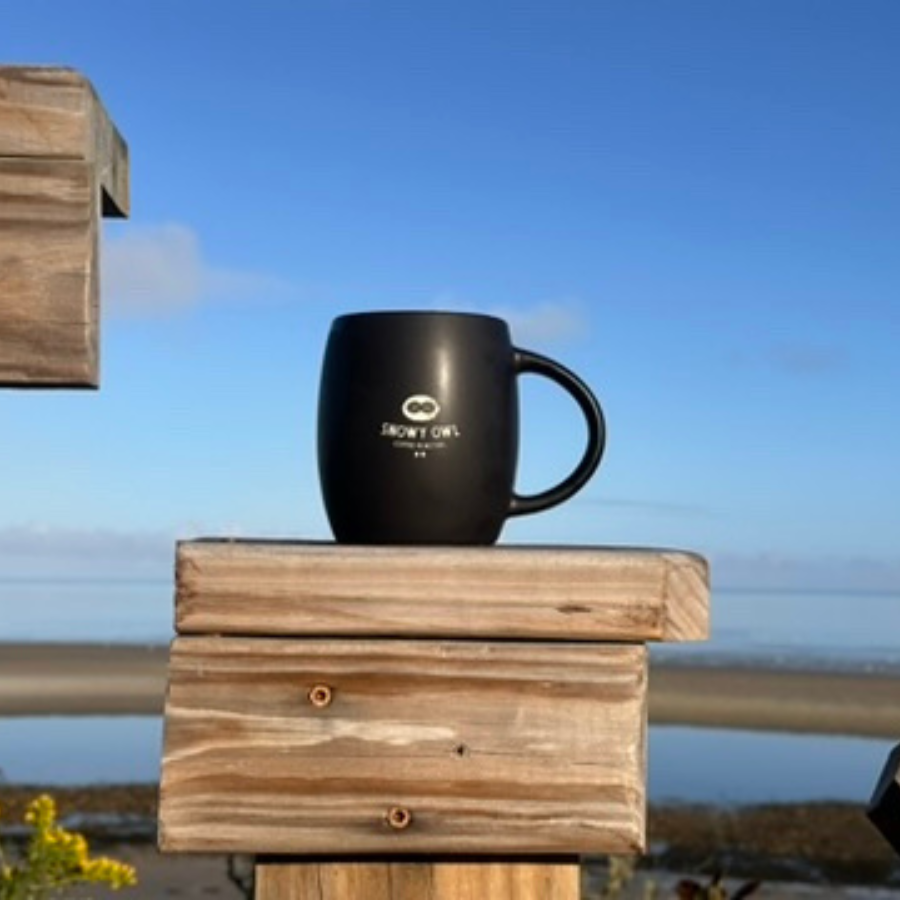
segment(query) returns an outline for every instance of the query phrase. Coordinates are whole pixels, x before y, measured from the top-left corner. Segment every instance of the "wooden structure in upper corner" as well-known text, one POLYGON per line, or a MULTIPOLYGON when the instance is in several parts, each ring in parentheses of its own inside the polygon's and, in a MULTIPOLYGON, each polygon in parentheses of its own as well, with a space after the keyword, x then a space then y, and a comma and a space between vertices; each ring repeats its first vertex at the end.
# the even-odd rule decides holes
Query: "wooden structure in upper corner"
POLYGON ((706 562, 691 553, 603 548, 469 547, 360 547, 295 542, 201 541, 180 544, 177 551, 176 638, 171 649, 160 801, 160 847, 167 852, 257 853, 258 900, 577 900, 580 854, 638 852, 645 846, 646 641, 703 640, 708 632, 708 579, 706 562))
POLYGON ((129 209, 129 174, 127 146, 107 114, 89 81, 72 69, 0 66, 0 386, 29 387, 96 387, 98 383, 99 279, 98 247, 101 215, 127 217, 129 209))

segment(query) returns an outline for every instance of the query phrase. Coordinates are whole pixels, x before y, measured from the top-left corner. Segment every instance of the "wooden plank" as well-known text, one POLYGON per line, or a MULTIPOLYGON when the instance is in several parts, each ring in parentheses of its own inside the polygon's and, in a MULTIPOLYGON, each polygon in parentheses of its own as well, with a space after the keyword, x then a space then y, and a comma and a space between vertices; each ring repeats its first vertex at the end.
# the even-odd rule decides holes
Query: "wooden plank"
POLYGON ((99 227, 94 168, 86 162, 74 160, 49 160, 19 159, 0 159, 0 384, 96 385, 98 364, 98 279, 95 267, 99 227))
POLYGON ((355 547, 320 542, 212 541, 182 542, 177 549, 176 629, 181 633, 367 636, 530 638, 576 640, 679 641, 706 639, 709 626, 709 589, 707 564, 697 555, 678 551, 592 547, 570 548, 532 547, 355 547))
POLYGON ((0 66, 0 386, 27 387, 96 387, 98 383, 99 276, 99 232, 101 215, 127 216, 130 207, 128 149, 88 80, 72 69, 0 66))
POLYGON ((0 157, 80 160, 92 164, 98 176, 98 183, 103 192, 103 211, 105 215, 127 216, 130 207, 127 145, 111 120, 91 83, 80 73, 66 67, 0 66, 0 157))
POLYGON ((234 638, 177 638, 172 647, 160 797, 160 847, 168 851, 310 854, 484 854, 635 853, 644 847, 644 762, 646 655, 644 645, 620 645, 234 638))
POLYGON ((580 869, 577 860, 535 863, 473 862, 468 863, 448 862, 339 862, 307 863, 261 862, 256 865, 256 900, 580 900, 580 869))

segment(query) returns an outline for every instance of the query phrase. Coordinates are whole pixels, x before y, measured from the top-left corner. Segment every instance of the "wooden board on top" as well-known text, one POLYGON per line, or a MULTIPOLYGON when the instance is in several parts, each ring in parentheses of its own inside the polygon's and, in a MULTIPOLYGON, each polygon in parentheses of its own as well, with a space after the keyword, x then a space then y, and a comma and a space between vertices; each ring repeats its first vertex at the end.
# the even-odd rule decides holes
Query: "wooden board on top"
POLYGON ((184 541, 177 548, 176 630, 183 634, 370 636, 629 641, 700 641, 709 635, 709 584, 707 563, 693 552, 634 548, 501 546, 487 547, 364 547, 310 542, 234 540, 184 541))

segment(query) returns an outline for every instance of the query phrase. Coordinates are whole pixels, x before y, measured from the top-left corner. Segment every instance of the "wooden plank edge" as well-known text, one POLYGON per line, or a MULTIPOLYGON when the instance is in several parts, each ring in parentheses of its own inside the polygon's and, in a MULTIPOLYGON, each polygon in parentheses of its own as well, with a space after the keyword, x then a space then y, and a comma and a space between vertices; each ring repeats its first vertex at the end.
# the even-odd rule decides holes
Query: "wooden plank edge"
POLYGON ((95 163, 102 194, 101 199, 101 214, 106 217, 127 218, 130 213, 130 170, 128 145, 110 117, 93 84, 85 78, 86 87, 91 98, 92 108, 92 145, 90 149, 95 163))
POLYGON ((276 847, 241 833, 242 828, 226 829, 223 837, 212 836, 206 827, 171 824, 165 781, 160 786, 159 815, 156 846, 161 854, 218 854, 275 855, 314 859, 322 857, 347 860, 379 856, 428 859, 444 856, 476 858, 501 856, 523 860, 540 856, 642 855, 646 852, 647 844, 643 826, 630 822, 619 822, 614 832, 611 827, 604 836, 569 840, 564 845, 562 841, 541 840, 542 828, 535 826, 529 839, 508 838, 497 844, 487 846, 484 836, 462 839, 458 836, 444 838, 436 837, 419 841, 398 841, 395 849, 390 849, 385 840, 362 841, 349 831, 340 847, 291 844, 290 838, 282 839, 282 846, 276 847))
POLYGON ((661 640, 667 642, 690 642, 708 640, 710 633, 710 579, 708 562, 698 554, 681 551, 665 551, 664 556, 666 566, 664 580, 664 598, 665 620, 661 640))
MULTIPOLYGON (((196 634, 222 630, 222 621, 213 621, 208 609, 195 612, 190 604, 207 572, 257 558, 269 566, 282 555, 286 565, 308 557, 311 565, 318 565, 331 554, 341 553, 348 564, 384 560, 393 564, 405 558, 418 562, 432 553, 455 554, 463 564, 477 566, 491 557, 508 560, 518 553, 548 552, 556 561, 570 553, 574 563, 595 554, 598 573, 602 573, 603 552, 608 551, 610 561, 653 559, 655 572, 645 588, 654 594, 644 602, 657 606, 660 612, 658 623, 627 635, 590 629, 586 619, 575 628, 548 621, 542 626, 519 627, 512 621, 500 637, 533 640, 628 640, 678 642, 705 640, 709 634, 709 571, 707 561, 696 553, 677 550, 657 550, 652 548, 518 545, 483 547, 434 548, 403 546, 344 546, 322 541, 230 539, 203 538, 176 543, 176 578, 175 629, 180 634, 196 634)), ((406 625, 394 636, 415 637, 452 637, 483 636, 473 622, 473 609, 459 600, 459 626, 450 626, 445 622, 439 629, 424 618, 417 631, 406 625)), ((290 628, 260 625, 247 631, 258 636, 297 633, 290 628)), ((355 630, 352 624, 340 624, 326 636, 374 634, 373 628, 355 630)), ((591 612, 589 606, 577 610, 583 617, 591 612)), ((333 565, 340 566, 344 563, 336 558, 333 565)), ((225 629, 234 634, 242 631, 225 629)))
POLYGON ((20 82, 37 95, 45 93, 49 96, 56 90, 63 88, 77 94, 80 99, 71 107, 49 105, 48 109, 55 109, 62 115, 68 114, 80 120, 72 141, 48 142, 41 152, 4 154, 0 150, 0 157, 19 158, 23 156, 52 159, 79 159, 92 163, 96 169, 101 189, 101 214, 108 217, 128 217, 130 210, 130 190, 129 155, 127 143, 111 119, 93 83, 77 69, 64 66, 23 65, 19 66, 0 66, 0 82, 20 82))

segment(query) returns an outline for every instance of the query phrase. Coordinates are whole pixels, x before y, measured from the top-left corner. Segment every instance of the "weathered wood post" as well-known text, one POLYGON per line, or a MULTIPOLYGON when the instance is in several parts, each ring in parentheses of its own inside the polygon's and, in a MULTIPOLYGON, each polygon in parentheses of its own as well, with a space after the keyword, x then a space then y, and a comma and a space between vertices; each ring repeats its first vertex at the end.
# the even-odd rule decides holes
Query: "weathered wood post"
POLYGON ((160 848, 165 851, 257 854, 257 899, 281 900, 577 900, 580 855, 638 853, 645 847, 646 641, 702 640, 708 632, 708 582, 706 562, 691 553, 637 549, 497 547, 359 547, 297 542, 201 541, 180 544, 177 551, 176 638, 171 648, 160 800, 160 848))
POLYGON ((99 279, 98 248, 101 215, 127 217, 129 206, 129 173, 127 148, 87 79, 71 69, 0 66, 0 387, 97 387, 98 380, 99 279))

